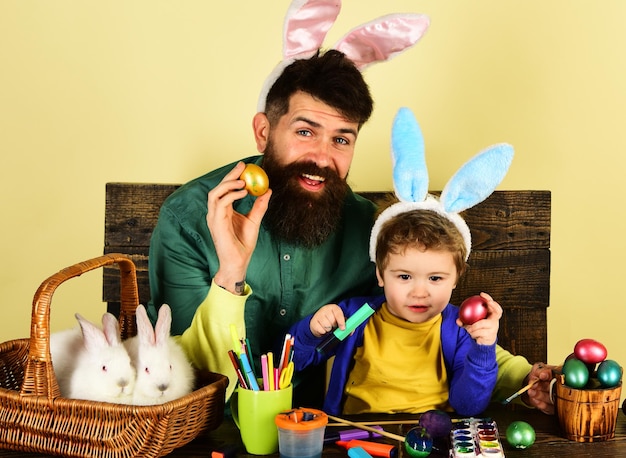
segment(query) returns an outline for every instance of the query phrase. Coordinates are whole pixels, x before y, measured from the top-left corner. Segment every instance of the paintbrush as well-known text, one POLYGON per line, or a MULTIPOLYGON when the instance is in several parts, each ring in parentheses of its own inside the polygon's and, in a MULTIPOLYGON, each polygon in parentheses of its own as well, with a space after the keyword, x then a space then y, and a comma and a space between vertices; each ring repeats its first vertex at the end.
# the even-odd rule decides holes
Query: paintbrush
MULTIPOLYGON (((360 425, 368 426, 371 425, 380 425, 378 426, 387 425, 410 425, 419 424, 419 419, 414 419, 416 420, 410 419, 412 420, 405 420, 383 421, 373 421, 359 422, 360 425)), ((336 423, 329 423, 325 426, 330 427, 340 427, 345 426, 345 423, 334 422, 336 423)))
POLYGON ((405 441, 405 437, 382 430, 370 427, 362 423, 354 422, 337 417, 331 415, 327 415, 328 418, 336 422, 351 426, 368 431, 373 432, 385 437, 399 441, 403 442, 405 441))
POLYGON ((534 386, 539 380, 540 379, 536 379, 525 386, 503 401, 502 402, 503 405, 509 404, 510 402, 524 393, 534 386))

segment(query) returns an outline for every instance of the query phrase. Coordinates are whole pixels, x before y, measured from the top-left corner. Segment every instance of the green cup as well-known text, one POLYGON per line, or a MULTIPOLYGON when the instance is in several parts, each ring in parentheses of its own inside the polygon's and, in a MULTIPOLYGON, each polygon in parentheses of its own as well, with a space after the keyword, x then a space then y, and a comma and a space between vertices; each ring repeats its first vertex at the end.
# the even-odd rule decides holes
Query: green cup
POLYGON ((234 392, 230 400, 231 411, 233 419, 240 431, 242 441, 248 453, 256 455, 266 455, 278 452, 278 431, 275 421, 276 414, 292 409, 292 384, 281 390, 257 391, 238 387, 234 392))

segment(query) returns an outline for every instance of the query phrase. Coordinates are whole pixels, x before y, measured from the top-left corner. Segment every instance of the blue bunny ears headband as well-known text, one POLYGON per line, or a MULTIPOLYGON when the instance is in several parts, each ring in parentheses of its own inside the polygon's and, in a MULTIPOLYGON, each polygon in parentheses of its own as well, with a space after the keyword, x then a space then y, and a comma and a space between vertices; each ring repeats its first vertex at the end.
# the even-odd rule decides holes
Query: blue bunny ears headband
POLYGON ((429 182, 425 159, 424 140, 419 126, 411 110, 407 108, 400 108, 395 117, 392 129, 391 154, 392 152, 394 190, 399 202, 392 205, 381 213, 374 224, 370 238, 370 259, 375 263, 377 239, 380 230, 384 223, 399 214, 418 209, 435 211, 450 220, 459 230, 467 246, 466 262, 471 250, 471 234, 468 226, 459 213, 480 203, 490 195, 505 176, 512 161, 514 152, 512 146, 507 144, 497 144, 489 147, 476 155, 463 165, 446 184, 439 198, 428 193, 429 182))
MULTIPOLYGON (((332 48, 342 52, 361 70, 374 63, 388 60, 414 45, 423 35, 429 27, 429 18, 424 14, 395 13, 380 17, 352 29, 337 42, 332 48)), ((321 46, 329 30, 336 20, 341 8, 341 0, 293 0, 287 11, 283 28, 283 59, 270 74, 263 85, 257 105, 257 111, 265 112, 265 100, 270 88, 284 69, 296 59, 311 58, 321 46)))

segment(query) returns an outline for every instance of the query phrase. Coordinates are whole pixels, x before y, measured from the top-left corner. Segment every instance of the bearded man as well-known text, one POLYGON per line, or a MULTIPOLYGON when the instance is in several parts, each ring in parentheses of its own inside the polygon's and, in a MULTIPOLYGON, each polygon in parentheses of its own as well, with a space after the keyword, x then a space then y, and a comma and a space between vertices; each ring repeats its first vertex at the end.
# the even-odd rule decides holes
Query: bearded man
MULTIPOLYGON (((253 131, 259 156, 250 157, 208 173, 180 187, 163 204, 151 241, 149 260, 151 299, 148 309, 153 320, 160 304, 168 303, 172 310, 172 334, 182 334, 180 340, 195 366, 230 376, 227 398, 236 385, 236 374, 227 353, 233 346, 229 324, 235 324, 238 334, 248 338, 254 362, 259 370, 260 355, 269 351, 279 352, 285 331, 295 322, 326 304, 351 296, 371 293, 377 290, 374 266, 368 259, 369 233, 374 221, 375 205, 352 192, 346 182, 359 130, 372 114, 373 102, 361 72, 340 51, 330 50, 307 59, 297 60, 285 69, 268 92, 265 111, 253 117, 253 131), (267 171, 271 190, 259 198, 249 195, 239 177, 249 161, 260 165, 267 171)), ((297 401, 309 406, 322 403, 324 373, 315 368, 315 373, 299 374, 295 379, 297 401)))

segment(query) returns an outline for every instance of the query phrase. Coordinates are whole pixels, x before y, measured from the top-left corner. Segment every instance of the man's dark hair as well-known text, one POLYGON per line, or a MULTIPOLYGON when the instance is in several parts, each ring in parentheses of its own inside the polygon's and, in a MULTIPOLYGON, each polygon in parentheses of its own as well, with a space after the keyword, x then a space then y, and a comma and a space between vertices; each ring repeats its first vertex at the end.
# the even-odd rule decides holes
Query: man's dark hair
POLYGON ((314 56, 308 59, 300 59, 287 66, 270 89, 266 99, 266 114, 270 123, 274 123, 289 110, 289 101, 292 95, 299 91, 306 93, 318 100, 334 108, 351 122, 358 122, 359 128, 370 118, 373 108, 373 101, 368 87, 361 74, 352 61, 339 51, 331 49, 325 52, 318 51, 314 56))

